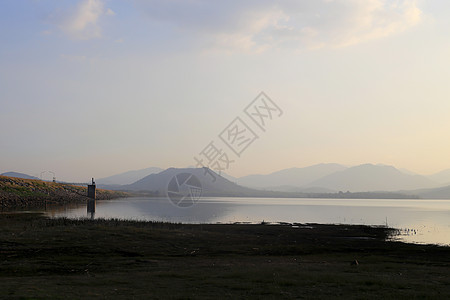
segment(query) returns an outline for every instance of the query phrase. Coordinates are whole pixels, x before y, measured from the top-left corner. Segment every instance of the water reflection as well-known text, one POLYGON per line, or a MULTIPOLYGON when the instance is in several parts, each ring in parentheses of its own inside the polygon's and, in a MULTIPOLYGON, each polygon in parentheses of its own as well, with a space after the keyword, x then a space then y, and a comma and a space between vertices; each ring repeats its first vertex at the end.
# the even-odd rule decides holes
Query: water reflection
MULTIPOLYGON (((216 223, 218 218, 223 214, 229 212, 231 205, 225 202, 214 202, 204 201, 192 207, 184 208, 176 207, 167 198, 127 198, 123 199, 103 201, 97 201, 96 206, 95 218, 114 218, 140 220, 148 220, 172 222, 195 223, 216 223)), ((48 214, 53 217, 63 217, 75 218, 86 217, 86 205, 72 207, 57 211, 48 211, 48 214)))
MULTIPOLYGON (((191 223, 216 223, 249 222, 254 223, 263 222, 332 223, 378 225, 387 225, 395 228, 402 229, 401 239, 409 242, 450 244, 450 200, 393 200, 361 199, 291 199, 257 198, 203 198, 196 206, 185 208, 180 208, 173 205, 165 198, 126 198, 117 200, 103 201, 97 201, 95 218, 113 218, 191 223)), ((48 215, 54 217, 63 216, 73 218, 86 217, 86 205, 71 205, 63 208, 46 210, 48 215)))

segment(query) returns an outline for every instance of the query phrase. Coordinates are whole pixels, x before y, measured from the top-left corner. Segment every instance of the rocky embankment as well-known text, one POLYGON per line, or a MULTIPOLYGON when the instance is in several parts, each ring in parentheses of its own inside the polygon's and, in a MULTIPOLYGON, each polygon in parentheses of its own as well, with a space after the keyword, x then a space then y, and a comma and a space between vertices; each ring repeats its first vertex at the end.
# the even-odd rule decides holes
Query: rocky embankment
MULTIPOLYGON (((87 187, 73 185, 61 183, 57 183, 38 180, 34 180, 11 177, 0 176, 0 206, 2 209, 32 207, 41 207, 47 204, 58 204, 82 202, 87 200, 87 187)), ((129 194, 122 192, 97 189, 97 199, 104 200, 125 197, 129 196, 129 194)))

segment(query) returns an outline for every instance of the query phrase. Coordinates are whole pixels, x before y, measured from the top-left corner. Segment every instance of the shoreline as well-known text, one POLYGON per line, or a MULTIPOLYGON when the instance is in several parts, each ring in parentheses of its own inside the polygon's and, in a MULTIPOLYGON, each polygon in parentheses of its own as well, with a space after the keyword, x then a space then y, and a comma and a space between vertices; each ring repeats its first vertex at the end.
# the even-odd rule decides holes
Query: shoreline
POLYGON ((330 225, 318 224, 296 228, 286 225, 246 224, 186 224, 114 220, 64 219, 51 219, 38 214, 0 214, 0 289, 5 297, 67 298, 71 299, 104 297, 119 298, 215 298, 219 297, 256 298, 383 298, 389 299, 410 297, 429 298, 448 298, 450 294, 450 279, 447 274, 450 263, 450 247, 413 244, 385 240, 394 229, 356 225, 330 225))

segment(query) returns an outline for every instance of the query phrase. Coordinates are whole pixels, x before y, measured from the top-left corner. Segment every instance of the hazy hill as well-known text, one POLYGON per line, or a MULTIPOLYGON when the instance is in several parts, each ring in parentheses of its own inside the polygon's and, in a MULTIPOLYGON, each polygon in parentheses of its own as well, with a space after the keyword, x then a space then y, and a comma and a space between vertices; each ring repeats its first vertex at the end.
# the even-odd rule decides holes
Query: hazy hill
POLYGON ((40 179, 34 176, 28 175, 23 173, 13 172, 7 172, 0 174, 0 176, 14 177, 17 178, 27 179, 40 180, 40 179))
POLYGON ((414 172, 409 170, 410 169, 403 168, 399 168, 397 169, 403 173, 410 175, 420 175, 414 172))
POLYGON ((149 168, 143 169, 130 171, 118 174, 103 178, 97 179, 95 183, 102 185, 127 185, 135 182, 151 174, 158 173, 164 170, 157 167, 151 167, 149 168))
POLYGON ((402 194, 384 193, 338 193, 294 192, 266 191, 258 190, 240 186, 213 172, 217 181, 213 181, 211 176, 205 173, 205 168, 183 168, 181 169, 171 168, 157 174, 152 174, 130 185, 120 187, 119 189, 134 192, 146 192, 158 196, 166 196, 169 183, 174 176, 184 173, 192 174, 200 180, 203 191, 202 196, 217 196, 224 197, 228 196, 249 197, 282 197, 321 198, 387 198, 391 199, 398 198, 411 198, 402 194))
POLYGON ((330 163, 325 164, 319 164, 302 168, 291 168, 282 170, 266 175, 249 175, 237 179, 238 184, 254 188, 263 188, 267 189, 270 187, 280 187, 284 186, 299 187, 307 185, 318 179, 333 173, 347 169, 346 167, 338 164, 330 163))
POLYGON ((155 192, 159 195, 166 195, 168 185, 172 178, 178 174, 183 173, 189 173, 198 178, 201 184, 204 196, 215 196, 217 195, 222 196, 245 195, 250 193, 257 192, 249 188, 243 187, 236 184, 217 174, 210 170, 213 174, 215 178, 213 182, 213 177, 207 174, 204 168, 170 168, 168 169, 156 174, 151 174, 132 184, 123 186, 121 188, 122 190, 137 191, 155 192))
POLYGON ((295 193, 304 193, 308 194, 313 193, 320 193, 322 194, 327 193, 334 193, 338 192, 335 190, 319 187, 302 187, 286 185, 282 185, 284 186, 279 186, 269 187, 263 188, 263 190, 272 191, 284 192, 295 193))
POLYGON ((423 199, 450 199, 450 185, 448 186, 440 187, 436 188, 424 189, 420 189, 408 191, 401 191, 401 193, 407 193, 413 195, 415 195, 423 199))
POLYGON ((237 183, 237 178, 227 174, 228 173, 223 172, 222 171, 220 175, 224 178, 234 183, 237 183))
POLYGON ((432 175, 428 176, 428 178, 441 184, 450 184, 450 169, 447 169, 432 175))
POLYGON ((204 196, 231 196, 294 197, 314 197, 320 194, 324 197, 333 197, 333 193, 340 191, 362 192, 385 191, 414 190, 425 188, 435 187, 436 183, 423 176, 406 174, 391 166, 367 164, 349 168, 335 164, 322 164, 304 168, 296 168, 284 170, 267 175, 252 176, 252 180, 257 178, 260 186, 266 184, 264 188, 255 189, 237 184, 209 170, 216 177, 215 181, 206 172, 204 168, 170 168, 159 173, 151 174, 131 184, 119 186, 114 189, 138 192, 147 192, 161 196, 166 195, 169 182, 176 175, 182 173, 189 173, 194 175, 200 180, 204 196), (318 177, 324 173, 329 173, 333 169, 339 169, 337 171, 315 180, 304 186, 282 185, 276 186, 272 184, 278 180, 286 179, 286 181, 304 182, 308 179, 318 177))
MULTIPOLYGON (((224 172, 220 172, 220 176, 221 176, 228 180, 232 182, 237 183, 237 177, 234 177, 224 172)), ((197 167, 193 165, 190 165, 186 167, 186 169, 190 169, 197 168, 197 167)))
POLYGON ((341 191, 361 192, 368 191, 392 191, 435 187, 437 184, 425 176, 405 174, 392 166, 367 164, 364 164, 333 173, 317 180, 311 183, 310 186, 321 187, 341 191))

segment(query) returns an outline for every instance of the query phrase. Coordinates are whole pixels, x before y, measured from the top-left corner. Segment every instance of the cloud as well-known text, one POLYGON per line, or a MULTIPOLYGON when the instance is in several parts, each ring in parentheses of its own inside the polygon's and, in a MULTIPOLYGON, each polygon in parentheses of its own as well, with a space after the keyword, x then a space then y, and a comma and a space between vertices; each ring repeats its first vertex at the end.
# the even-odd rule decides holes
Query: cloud
POLYGON ((117 14, 112 10, 112 9, 108 8, 105 13, 106 15, 113 16, 117 14))
POLYGON ((277 43, 296 42, 308 48, 335 47, 343 47, 381 38, 400 33, 417 24, 421 19, 421 12, 414 0, 367 0, 363 1, 355 0, 325 0, 323 1, 310 1, 309 7, 290 7, 289 21, 284 24, 278 24, 272 28, 268 28, 267 32, 261 34, 261 38, 268 38, 277 43))
POLYGON ((102 37, 101 36, 101 30, 100 21, 101 17, 106 15, 111 16, 116 14, 110 9, 105 9, 103 1, 99 0, 84 0, 79 2, 77 6, 72 11, 65 14, 60 19, 59 26, 63 32, 67 34, 70 38, 84 40, 102 37))
POLYGON ((168 24, 169 28, 184 31, 202 39, 209 39, 217 47, 239 48, 243 50, 259 50, 272 47, 286 46, 301 48, 344 47, 397 34, 417 24, 421 19, 421 12, 415 0, 286 0, 282 1, 256 0, 240 1, 236 0, 220 1, 198 0, 135 0, 139 9, 145 12, 147 16, 154 20, 168 24))
POLYGON ((78 55, 74 55, 60 54, 60 58, 61 58, 68 61, 73 62, 81 62, 86 61, 87 57, 86 56, 78 55))
POLYGON ((46 36, 53 34, 52 33, 52 31, 48 30, 44 30, 40 32, 41 35, 46 36))

